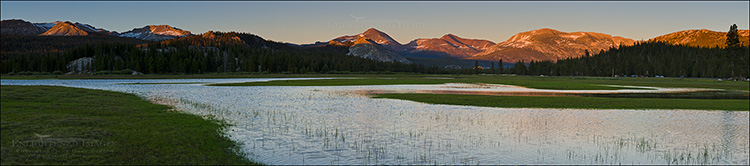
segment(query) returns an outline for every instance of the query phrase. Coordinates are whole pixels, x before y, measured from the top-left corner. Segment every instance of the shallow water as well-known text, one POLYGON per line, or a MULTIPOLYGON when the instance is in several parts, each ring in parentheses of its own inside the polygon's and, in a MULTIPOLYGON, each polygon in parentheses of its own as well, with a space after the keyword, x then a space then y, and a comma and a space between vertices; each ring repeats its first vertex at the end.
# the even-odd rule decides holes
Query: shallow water
MULTIPOLYGON (((505 86, 487 87, 461 84, 427 85, 340 86, 334 87, 317 86, 301 87, 286 86, 226 87, 204 86, 200 84, 123 84, 119 83, 197 82, 223 83, 289 79, 259 79, 166 79, 144 80, 0 80, 1 85, 54 85, 118 91, 136 94, 154 102, 173 105, 179 110, 206 117, 224 120, 233 125, 226 132, 230 138, 243 144, 242 149, 250 159, 269 164, 748 164, 750 137, 748 112, 689 110, 618 110, 499 108, 427 104, 393 99, 373 99, 361 94, 375 91, 388 92, 413 92, 449 90, 453 91, 546 92, 560 92, 553 90, 539 90, 505 86)), ((654 90, 619 90, 616 92, 656 92, 675 91, 680 89, 658 89, 654 90)), ((612 91, 595 91, 607 94, 612 91)))

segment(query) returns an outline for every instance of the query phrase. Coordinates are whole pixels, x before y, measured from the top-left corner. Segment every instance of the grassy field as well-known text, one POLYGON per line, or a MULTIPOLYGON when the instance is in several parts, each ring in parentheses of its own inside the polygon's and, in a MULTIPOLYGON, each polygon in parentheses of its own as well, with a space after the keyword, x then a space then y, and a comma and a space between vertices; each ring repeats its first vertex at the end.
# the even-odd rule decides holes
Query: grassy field
POLYGON ((195 164, 248 164, 252 165, 256 164, 234 152, 237 147, 235 143, 222 135, 220 131, 227 126, 217 121, 206 120, 198 116, 171 111, 169 106, 153 104, 134 95, 115 92, 74 88, 46 86, 3 86, 0 94, 2 135, 0 142, 2 153, 1 160, 2 165, 33 164, 93 164, 97 165, 124 164, 132 165, 195 164))
POLYGON ((376 98, 386 98, 408 100, 433 104, 466 105, 492 107, 515 108, 576 108, 599 109, 683 109, 716 110, 750 111, 750 107, 749 100, 735 99, 671 99, 649 98, 620 98, 598 97, 548 97, 526 96, 497 96, 475 95, 435 94, 380 94, 373 97, 376 98))
POLYGON ((705 88, 750 91, 750 82, 742 81, 719 81, 711 79, 662 78, 624 78, 602 77, 555 77, 521 76, 479 75, 462 75, 458 76, 444 75, 412 75, 410 76, 402 76, 364 77, 360 79, 336 79, 314 80, 298 80, 259 82, 212 84, 215 86, 331 86, 354 85, 383 85, 406 84, 432 84, 455 83, 481 83, 515 85, 531 88, 546 89, 575 90, 604 90, 627 89, 620 87, 610 87, 601 85, 629 85, 638 86, 696 88, 705 88))

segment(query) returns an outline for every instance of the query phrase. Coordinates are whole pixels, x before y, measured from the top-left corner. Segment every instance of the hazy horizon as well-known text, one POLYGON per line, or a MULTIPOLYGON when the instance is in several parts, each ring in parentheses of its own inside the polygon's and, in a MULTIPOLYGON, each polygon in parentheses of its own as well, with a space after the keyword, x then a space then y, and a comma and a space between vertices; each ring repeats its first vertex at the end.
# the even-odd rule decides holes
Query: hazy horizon
POLYGON ((728 31, 730 24, 737 24, 740 29, 749 29, 750 2, 745 1, 721 2, 393 2, 252 2, 50 2, 12 2, 2 1, 2 20, 13 19, 21 19, 32 22, 72 21, 89 24, 98 28, 122 32, 148 25, 166 24, 198 34, 210 31, 232 31, 252 33, 270 40, 300 44, 307 44, 319 41, 326 41, 344 35, 353 35, 363 32, 369 28, 375 28, 385 32, 402 44, 418 38, 438 38, 446 34, 454 34, 464 38, 485 39, 498 43, 506 40, 517 33, 544 28, 550 28, 566 32, 597 32, 639 40, 646 40, 657 36, 679 31, 693 29, 706 29, 716 31, 728 31))

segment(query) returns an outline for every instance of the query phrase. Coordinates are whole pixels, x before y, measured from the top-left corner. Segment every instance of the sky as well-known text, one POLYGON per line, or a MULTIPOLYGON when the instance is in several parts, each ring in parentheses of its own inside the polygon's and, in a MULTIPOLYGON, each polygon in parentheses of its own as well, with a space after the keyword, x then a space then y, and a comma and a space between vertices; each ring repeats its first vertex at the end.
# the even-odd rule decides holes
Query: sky
POLYGON ((689 1, 683 2, 610 2, 555 1, 545 2, 488 1, 476 2, 399 2, 395 1, 305 2, 288 1, 276 2, 249 1, 199 2, 194 1, 130 2, 107 1, 103 2, 38 2, 0 1, 0 15, 2 19, 22 19, 33 23, 59 21, 81 22, 100 28, 122 32, 148 25, 169 25, 198 34, 210 31, 231 31, 252 33, 269 40, 302 44, 327 41, 339 36, 359 34, 370 28, 375 28, 388 34, 403 45, 417 38, 437 38, 450 33, 465 38, 484 39, 499 43, 518 33, 543 28, 550 28, 566 32, 597 32, 640 40, 647 40, 654 37, 678 31, 692 29, 706 29, 716 31, 727 31, 730 25, 735 24, 741 29, 749 29, 750 1, 702 2, 689 1))

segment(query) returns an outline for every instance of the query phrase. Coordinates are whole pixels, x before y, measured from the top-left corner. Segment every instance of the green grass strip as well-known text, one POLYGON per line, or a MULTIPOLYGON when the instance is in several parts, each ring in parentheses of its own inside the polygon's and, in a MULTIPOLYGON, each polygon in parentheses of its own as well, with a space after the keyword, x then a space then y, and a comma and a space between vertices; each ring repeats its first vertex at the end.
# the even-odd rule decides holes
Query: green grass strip
POLYGON ((498 96, 476 95, 433 94, 380 94, 373 97, 376 98, 382 98, 399 99, 434 104, 463 105, 492 107, 513 108, 572 108, 595 109, 681 109, 714 110, 749 111, 750 107, 748 100, 734 99, 670 99, 648 98, 616 98, 594 97, 550 97, 528 96, 498 96))
POLYGON ((206 120, 198 116, 169 110, 169 106, 153 104, 134 95, 116 92, 75 88, 47 86, 3 86, 0 94, 2 131, 0 142, 2 152, 1 161, 2 165, 53 164, 115 165, 124 164, 130 165, 197 164, 248 164, 252 165, 257 164, 236 153, 237 144, 224 136, 220 131, 227 126, 218 121, 206 120))

